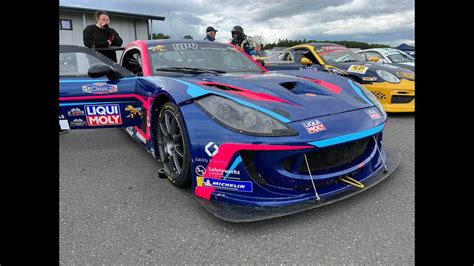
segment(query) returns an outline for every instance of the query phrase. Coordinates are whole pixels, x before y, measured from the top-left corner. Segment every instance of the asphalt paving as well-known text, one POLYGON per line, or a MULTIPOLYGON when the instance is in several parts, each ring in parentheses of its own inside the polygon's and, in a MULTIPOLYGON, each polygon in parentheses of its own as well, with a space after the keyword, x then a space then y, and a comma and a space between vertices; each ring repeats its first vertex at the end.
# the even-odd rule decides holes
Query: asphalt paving
POLYGON ((384 132, 384 145, 399 151, 402 156, 400 166, 391 176, 372 188, 353 197, 315 209, 279 218, 257 222, 236 224, 220 220, 209 213, 195 200, 190 189, 181 189, 174 186, 167 180, 158 178, 159 165, 140 145, 136 143, 121 129, 99 129, 70 131, 59 136, 60 148, 60 264, 217 264, 397 264, 414 265, 414 114, 391 114, 384 132))

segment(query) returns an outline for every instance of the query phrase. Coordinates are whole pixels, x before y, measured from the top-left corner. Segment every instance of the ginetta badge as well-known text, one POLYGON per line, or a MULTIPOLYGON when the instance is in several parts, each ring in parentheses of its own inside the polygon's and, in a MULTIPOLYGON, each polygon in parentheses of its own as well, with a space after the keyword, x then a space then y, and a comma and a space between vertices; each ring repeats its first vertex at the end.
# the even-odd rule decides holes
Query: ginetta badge
POLYGON ((208 156, 212 157, 216 155, 218 152, 218 146, 213 142, 209 142, 205 147, 205 152, 206 152, 208 156), (211 149, 211 145, 213 150, 211 153, 210 147, 211 149))

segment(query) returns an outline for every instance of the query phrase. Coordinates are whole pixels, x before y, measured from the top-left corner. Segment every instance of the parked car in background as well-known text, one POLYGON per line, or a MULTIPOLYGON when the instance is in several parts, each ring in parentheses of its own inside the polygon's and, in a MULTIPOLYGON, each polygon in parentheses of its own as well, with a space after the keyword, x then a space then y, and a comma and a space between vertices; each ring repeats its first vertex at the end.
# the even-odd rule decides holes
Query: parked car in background
POLYGON ((286 49, 277 55, 270 58, 266 68, 270 70, 276 70, 293 69, 313 71, 323 71, 347 77, 357 82, 362 84, 378 98, 386 112, 415 112, 415 85, 414 87, 415 74, 413 71, 388 64, 383 65, 368 61, 363 58, 342 45, 327 43, 309 43, 294 46, 286 49))
POLYGON ((414 71, 415 67, 415 58, 403 51, 397 49, 389 48, 371 48, 373 49, 368 49, 356 52, 356 54, 361 55, 365 59, 370 61, 384 63, 388 63, 404 68, 414 71))

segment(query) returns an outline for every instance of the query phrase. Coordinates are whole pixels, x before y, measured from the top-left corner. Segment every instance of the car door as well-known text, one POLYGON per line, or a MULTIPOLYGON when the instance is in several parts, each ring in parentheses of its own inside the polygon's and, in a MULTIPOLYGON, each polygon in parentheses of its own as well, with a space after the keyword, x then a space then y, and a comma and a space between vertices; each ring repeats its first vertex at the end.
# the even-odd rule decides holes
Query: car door
POLYGON ((129 71, 94 50, 89 48, 70 45, 61 45, 59 57, 60 70, 59 85, 59 125, 61 130, 104 128, 113 128, 135 126, 139 126, 142 122, 143 116, 142 112, 143 108, 143 104, 136 92, 137 78, 129 71), (98 63, 102 67, 110 66, 113 70, 109 77, 105 76, 93 78, 88 75, 93 64, 96 68, 98 63))

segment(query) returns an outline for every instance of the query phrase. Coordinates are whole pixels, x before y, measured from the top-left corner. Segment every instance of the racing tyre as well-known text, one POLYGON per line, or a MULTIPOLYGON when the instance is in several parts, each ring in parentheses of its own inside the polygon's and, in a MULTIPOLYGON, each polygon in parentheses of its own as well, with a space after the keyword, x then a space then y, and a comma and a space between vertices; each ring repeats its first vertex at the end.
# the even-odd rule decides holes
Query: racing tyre
POLYGON ((157 120, 157 140, 160 159, 163 164, 165 175, 175 186, 182 187, 189 187, 191 183, 190 172, 190 154, 189 141, 186 129, 178 108, 175 104, 168 102, 161 107, 157 120))

